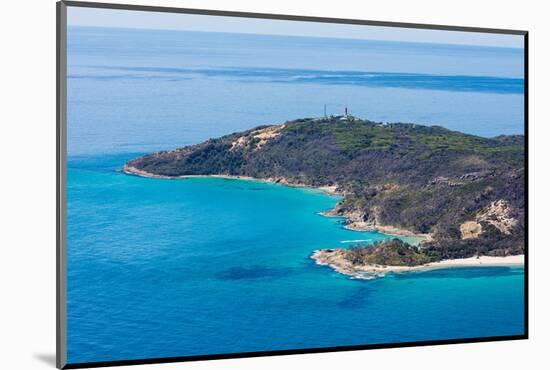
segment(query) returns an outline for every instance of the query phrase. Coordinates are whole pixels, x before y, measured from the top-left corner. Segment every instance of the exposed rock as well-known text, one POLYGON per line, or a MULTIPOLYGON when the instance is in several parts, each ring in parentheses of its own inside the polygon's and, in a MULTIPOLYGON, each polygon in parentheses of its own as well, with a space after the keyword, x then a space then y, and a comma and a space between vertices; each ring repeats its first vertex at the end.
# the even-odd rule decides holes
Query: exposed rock
POLYGON ((459 181, 455 181, 449 178, 444 176, 440 176, 435 178, 431 180, 429 184, 433 186, 436 185, 450 186, 451 187, 460 186, 464 184, 464 183, 459 181))
POLYGON ((507 235, 510 235, 513 228, 517 225, 518 221, 511 216, 511 210, 509 204, 504 200, 500 199, 500 200, 492 202, 490 205, 477 215, 476 220, 479 222, 485 222, 490 224, 497 228, 501 232, 507 235))
POLYGON ((461 239, 466 240, 464 239, 468 239, 477 238, 482 232, 482 226, 478 223, 474 221, 468 221, 460 225, 461 239))
POLYGON ((281 130, 286 126, 284 125, 275 125, 269 127, 257 130, 251 131, 248 135, 239 137, 234 141, 232 142, 230 150, 234 150, 238 148, 242 148, 251 145, 253 146, 253 150, 258 150, 262 148, 268 141, 280 135, 281 130))

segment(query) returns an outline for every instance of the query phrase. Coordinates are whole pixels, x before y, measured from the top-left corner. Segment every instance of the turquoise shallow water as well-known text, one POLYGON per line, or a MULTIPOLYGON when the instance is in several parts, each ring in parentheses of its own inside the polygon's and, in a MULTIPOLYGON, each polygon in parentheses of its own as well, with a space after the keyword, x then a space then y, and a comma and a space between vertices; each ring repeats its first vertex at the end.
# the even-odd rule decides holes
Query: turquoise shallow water
POLYGON ((339 219, 318 216, 318 212, 332 208, 338 199, 317 191, 249 181, 216 179, 158 180, 126 175, 118 171, 129 155, 72 158, 69 162, 68 197, 68 345, 70 362, 79 362, 318 347, 521 334, 523 330, 523 269, 503 267, 450 269, 388 276, 373 280, 352 280, 308 259, 314 249, 324 247, 342 247, 349 240, 380 240, 385 235, 345 230, 339 219))

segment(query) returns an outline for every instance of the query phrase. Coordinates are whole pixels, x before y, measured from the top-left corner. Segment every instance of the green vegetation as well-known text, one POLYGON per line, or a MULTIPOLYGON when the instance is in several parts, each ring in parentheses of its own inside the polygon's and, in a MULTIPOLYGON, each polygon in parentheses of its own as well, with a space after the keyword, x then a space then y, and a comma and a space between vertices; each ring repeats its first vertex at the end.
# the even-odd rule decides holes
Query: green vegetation
POLYGON ((356 246, 349 249, 345 256, 346 259, 355 265, 371 265, 394 266, 416 266, 421 265, 435 261, 434 257, 428 255, 424 250, 406 243, 397 238, 392 240, 379 242, 368 246, 356 246))
POLYGON ((377 125, 354 124, 348 125, 335 125, 331 126, 331 130, 335 135, 337 145, 344 151, 350 152, 364 149, 377 150, 388 150, 396 139, 393 132, 377 125))
POLYGON ((520 135, 485 138, 448 130, 441 127, 402 123, 385 124, 351 118, 332 117, 324 119, 301 119, 287 122, 282 126, 263 126, 176 150, 147 155, 129 162, 130 166, 154 174, 168 176, 222 174, 276 179, 314 186, 336 186, 345 196, 335 208, 334 213, 375 225, 392 225, 415 232, 432 234, 433 240, 422 244, 422 251, 407 250, 403 256, 398 252, 403 250, 402 246, 394 248, 396 253, 409 263, 422 260, 467 257, 478 254, 503 255, 524 253, 524 137, 520 135), (504 200, 511 210, 508 216, 517 221, 510 233, 502 233, 486 222, 482 222, 483 234, 471 239, 461 239, 460 224, 473 219, 494 202, 504 200), (276 130, 277 134, 265 140, 257 136, 261 129, 276 130))

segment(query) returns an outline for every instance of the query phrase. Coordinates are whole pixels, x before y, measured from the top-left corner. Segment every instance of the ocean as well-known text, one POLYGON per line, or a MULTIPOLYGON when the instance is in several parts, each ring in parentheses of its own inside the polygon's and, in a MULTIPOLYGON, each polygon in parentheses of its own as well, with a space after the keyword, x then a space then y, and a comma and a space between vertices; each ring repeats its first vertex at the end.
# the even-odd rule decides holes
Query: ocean
POLYGON ((524 270, 520 267, 455 268, 405 274, 389 274, 379 279, 359 280, 340 275, 308 258, 315 249, 373 242, 390 236, 343 229, 342 219, 322 217, 318 213, 332 208, 340 198, 317 191, 251 181, 204 178, 180 180, 147 179, 127 175, 119 171, 126 161, 152 151, 172 149, 260 125, 322 115, 325 103, 329 114, 341 114, 346 106, 353 115, 377 121, 434 124, 487 138, 504 134, 523 134, 523 49, 278 36, 77 27, 68 27, 68 296, 67 307, 68 359, 70 363, 273 350, 311 348, 524 334, 524 270))

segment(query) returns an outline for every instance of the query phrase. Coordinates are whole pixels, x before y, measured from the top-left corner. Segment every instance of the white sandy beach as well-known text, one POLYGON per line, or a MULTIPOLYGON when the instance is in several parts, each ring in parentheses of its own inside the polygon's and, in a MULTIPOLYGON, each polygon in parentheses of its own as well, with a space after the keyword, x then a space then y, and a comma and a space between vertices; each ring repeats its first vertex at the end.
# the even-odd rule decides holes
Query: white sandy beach
POLYGON ((443 267, 478 266, 503 266, 524 265, 524 255, 513 255, 515 256, 497 257, 485 256, 473 257, 461 259, 454 259, 446 260, 426 265, 432 268, 443 267))
POLYGON ((520 255, 501 257, 482 256, 460 259, 452 259, 416 266, 397 266, 375 265, 354 265, 343 257, 343 254, 336 250, 328 253, 322 249, 314 252, 311 258, 315 260, 318 265, 328 265, 336 271, 345 275, 356 276, 363 273, 382 274, 392 272, 405 272, 422 271, 434 269, 445 268, 475 267, 482 266, 520 266, 524 265, 524 255, 520 255))

